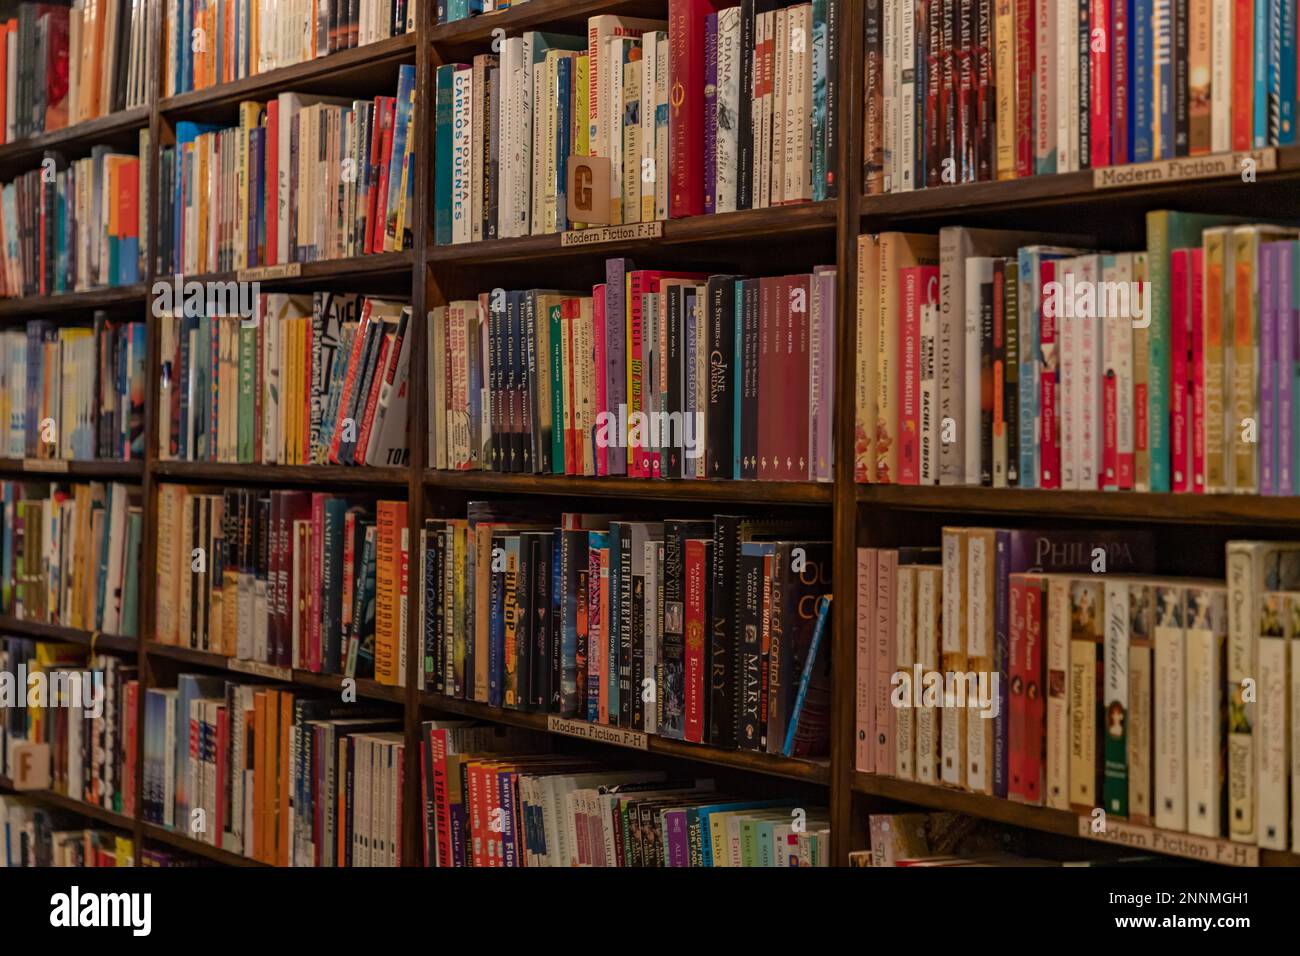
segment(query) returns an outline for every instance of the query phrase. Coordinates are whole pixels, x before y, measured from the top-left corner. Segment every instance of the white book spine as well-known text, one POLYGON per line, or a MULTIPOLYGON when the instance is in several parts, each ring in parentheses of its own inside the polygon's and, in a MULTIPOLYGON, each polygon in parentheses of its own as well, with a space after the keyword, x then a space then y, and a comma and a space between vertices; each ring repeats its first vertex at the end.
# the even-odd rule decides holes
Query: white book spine
MULTIPOLYGON (((1102 410, 1102 341, 1100 313, 1103 304, 1099 303, 1090 315, 1077 316, 1072 320, 1077 327, 1079 386, 1075 396, 1077 402, 1078 456, 1077 476, 1080 490, 1096 491, 1100 486, 1099 475, 1103 449, 1102 410)), ((1081 280, 1095 290, 1099 272, 1100 256, 1084 256, 1081 262, 1081 280)))
POLYGON ((1187 821, 1186 720, 1185 638, 1183 629, 1184 595, 1181 585, 1157 586, 1156 593, 1155 655, 1155 742, 1156 756, 1155 779, 1155 824, 1162 829, 1185 830, 1187 821))
POLYGON ((1187 750, 1187 820, 1189 833, 1216 838, 1222 836, 1222 818, 1220 800, 1223 794, 1221 733, 1223 683, 1222 660, 1225 632, 1225 591, 1220 587, 1188 587, 1185 609, 1187 750))
MULTIPOLYGON (((897 570, 895 586, 895 602, 896 668, 899 673, 912 673, 912 666, 916 659, 916 569, 901 565, 897 570)), ((915 712, 910 706, 895 709, 895 776, 907 780, 915 779, 915 712)))
POLYGON ((1295 609, 1296 595, 1274 592, 1260 597, 1258 655, 1258 707, 1259 760, 1257 765, 1258 819, 1259 847, 1286 851, 1288 847, 1288 780, 1290 771, 1288 706, 1291 702, 1289 696, 1287 614, 1295 609))
POLYGON ((1078 5, 1074 0, 1059 0, 1058 13, 1056 20, 1056 62, 1057 172, 1068 172, 1078 170, 1077 141, 1077 104, 1078 96, 1077 55, 1076 51, 1077 39, 1078 5))
POLYGON ((640 184, 639 207, 639 221, 650 221, 653 217, 656 187, 656 182, 660 172, 656 164, 655 141, 655 104, 658 60, 655 54, 659 33, 644 34, 640 87, 640 131, 638 168, 638 177, 640 184))
MULTIPOLYGON (((916 607, 916 659, 926 673, 938 671, 940 664, 937 625, 942 597, 942 577, 938 569, 926 568, 917 570, 916 607)), ((916 710, 915 724, 916 757, 915 766, 915 779, 923 783, 938 784, 938 734, 942 712, 936 707, 923 705, 916 710)))
MULTIPOLYGON (((981 531, 967 534, 966 585, 966 651, 969 671, 978 675, 992 660, 992 634, 993 610, 990 602, 993 555, 989 546, 992 542, 981 531)), ((976 710, 971 710, 966 719, 966 789, 975 793, 992 794, 991 720, 976 710)))
POLYGON ((898 7, 898 43, 895 49, 898 62, 898 122, 899 126, 895 164, 897 175, 897 187, 899 191, 910 191, 916 188, 915 176, 917 143, 916 138, 916 49, 915 12, 916 0, 896 0, 898 7))
POLYGON ((1243 720, 1233 723, 1227 739, 1229 823, 1229 837, 1237 842, 1256 843, 1255 743, 1252 730, 1256 717, 1256 705, 1243 699, 1242 681, 1257 677, 1255 654, 1258 634, 1257 605, 1259 598, 1257 569, 1265 562, 1264 545, 1258 542, 1238 541, 1227 544, 1226 577, 1228 592, 1228 640, 1225 691, 1231 695, 1232 707, 1241 706, 1243 720))
POLYGON ((920 485, 938 485, 939 464, 938 385, 936 377, 939 311, 937 300, 921 306, 920 391, 920 485))
POLYGON ((471 241, 471 224, 472 130, 473 126, 472 107, 472 69, 458 69, 453 75, 452 124, 452 184, 451 211, 453 243, 465 243, 471 241))
POLYGON ((1057 264, 1056 281, 1061 284, 1063 308, 1056 317, 1059 364, 1058 404, 1059 408, 1061 489, 1067 490, 1078 489, 1077 409, 1079 405, 1076 395, 1079 388, 1079 347, 1078 334, 1079 326, 1072 307, 1074 282, 1078 276, 1077 260, 1062 260, 1057 264))
MULTIPOLYGON (((664 220, 668 218, 668 196, 670 144, 668 119, 669 111, 669 41, 666 33, 660 32, 656 45, 655 54, 657 61, 656 78, 655 163, 657 172, 656 179, 654 220, 664 220)), ((737 56, 744 55, 739 49, 739 31, 737 26, 736 35, 737 56)), ((736 68, 738 83, 739 68, 738 64, 736 68)), ((736 131, 732 130, 733 140, 736 131)))
POLYGON ((939 483, 943 485, 959 485, 965 482, 965 443, 964 420, 965 392, 963 375, 965 371, 965 327, 964 304, 965 262, 962 248, 961 229, 944 228, 939 233, 940 263, 939 308, 936 375, 939 401, 937 426, 942 440, 939 445, 939 483))
POLYGON ((1033 89, 1033 111, 1035 154, 1035 173, 1056 173, 1058 160, 1057 119, 1058 104, 1057 83, 1057 69, 1052 54, 1056 42, 1058 13, 1056 0, 1033 0, 1035 31, 1035 63, 1033 89))
MULTIPOLYGON (((964 576, 964 537, 963 533, 944 530, 942 541, 943 578, 942 583, 942 670, 949 670, 949 663, 955 661, 961 664, 960 670, 965 671, 965 620, 963 611, 965 583, 964 576)), ((941 714, 941 727, 942 783, 947 786, 965 787, 965 715, 961 708, 950 708, 941 714)))
POLYGON ((883 49, 882 94, 884 116, 883 129, 883 189, 886 194, 900 189, 900 179, 896 167, 900 150, 898 142, 899 126, 899 113, 900 57, 898 51, 902 0, 883 0, 883 49))

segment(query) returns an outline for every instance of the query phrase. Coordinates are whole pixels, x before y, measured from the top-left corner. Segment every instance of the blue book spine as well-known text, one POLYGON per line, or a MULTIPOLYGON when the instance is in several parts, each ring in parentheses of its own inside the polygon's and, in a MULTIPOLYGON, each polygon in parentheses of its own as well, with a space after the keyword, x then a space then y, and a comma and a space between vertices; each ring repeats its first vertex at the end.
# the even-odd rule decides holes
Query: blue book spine
MULTIPOLYGON (((813 87, 812 122, 812 168, 813 172, 812 201, 824 201, 827 197, 827 158, 826 147, 827 81, 828 58, 827 53, 827 0, 812 0, 812 65, 813 87)), ((917 70, 918 79, 917 92, 917 103, 924 103, 924 90, 919 78, 924 76, 924 70, 917 70)), ((924 150, 918 150, 918 162, 923 164, 924 150)))
POLYGON ((1020 249, 1018 253, 1019 283, 1022 297, 1018 305, 1028 317, 1019 331, 1020 364, 1018 385, 1019 389, 1019 465, 1018 488, 1036 488, 1039 473, 1038 460, 1037 426, 1039 389, 1037 379, 1039 339, 1039 314, 1030 292, 1034 287, 1034 276, 1038 266, 1038 256, 1030 249, 1020 249))
POLYGON ((1272 11, 1278 0, 1257 0, 1254 4, 1252 83, 1253 87, 1252 106, 1252 143, 1255 148, 1268 146, 1269 94, 1269 71, 1272 58, 1276 56, 1276 50, 1271 42, 1273 23, 1272 11))
POLYGON ((783 754, 787 757, 792 756, 799 720, 814 669, 831 604, 830 596, 824 596, 818 603, 817 617, 807 656, 805 660, 794 704, 789 718, 787 732, 783 747, 783 754))
POLYGON ((1278 52, 1279 65, 1275 71, 1277 77, 1276 104, 1277 109, 1275 143, 1280 146, 1293 145, 1296 141, 1295 123, 1297 84, 1296 41, 1296 7, 1290 3, 1277 4, 1280 11, 1278 18, 1279 23, 1278 52))
POLYGON ((566 177, 572 125, 571 112, 574 58, 562 55, 556 62, 557 90, 556 154, 555 167, 556 187, 556 230, 561 232, 568 229, 566 177))
POLYGON ((490 573, 488 673, 489 679, 489 705, 499 707, 502 703, 502 664, 504 649, 504 587, 505 571, 496 569, 505 562, 505 551, 502 538, 494 537, 492 544, 492 569, 490 573))
MULTIPOLYGON (((588 664, 587 685, 585 692, 587 696, 586 719, 593 723, 598 722, 599 708, 599 690, 602 673, 590 666, 591 660, 589 651, 588 664)), ((590 555, 608 547, 608 533, 593 531, 588 533, 588 549, 590 555)), ((592 632, 589 618, 589 635, 594 636, 598 635, 603 639, 607 624, 604 619, 608 614, 608 609, 602 606, 599 613, 603 616, 599 623, 600 630, 592 632)), ((588 588, 595 587, 599 590, 599 578, 593 578, 589 575, 588 588)), ((588 568, 593 564, 589 558, 588 568)))
POLYGON ((386 235, 391 239, 401 240, 396 235, 397 212, 399 204, 404 198, 402 191, 402 171, 404 167, 407 148, 407 128, 413 107, 414 89, 414 65, 405 64, 400 67, 392 139, 392 156, 389 166, 388 194, 385 200, 384 226, 386 235))
POLYGON ((1128 21, 1131 39, 1130 48, 1132 59, 1132 69, 1130 75, 1130 130, 1129 139, 1133 162, 1152 161, 1152 0, 1130 0, 1131 6, 1128 21))
MULTIPOLYGON (((611 611, 606 632, 606 651, 604 666, 607 685, 607 709, 610 724, 617 724, 616 716, 619 711, 619 699, 618 668, 620 641, 620 614, 611 611)), ((620 555, 623 530, 621 523, 611 522, 608 534, 609 593, 610 597, 609 605, 611 609, 617 607, 620 590, 622 571, 620 555)))
POLYGON ((1165 159, 1175 157, 1174 95, 1173 90, 1174 75, 1173 56, 1172 5, 1171 0, 1154 0, 1153 35, 1154 58, 1157 87, 1154 91, 1155 109, 1159 124, 1158 155, 1154 155, 1158 145, 1153 143, 1153 158, 1165 159))

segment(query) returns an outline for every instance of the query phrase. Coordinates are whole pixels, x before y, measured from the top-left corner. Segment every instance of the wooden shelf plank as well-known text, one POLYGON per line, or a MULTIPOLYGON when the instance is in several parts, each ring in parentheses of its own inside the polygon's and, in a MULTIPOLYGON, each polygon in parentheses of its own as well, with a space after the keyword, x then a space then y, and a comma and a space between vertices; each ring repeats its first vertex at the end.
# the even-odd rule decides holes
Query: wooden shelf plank
POLYGON ((1196 524, 1284 525, 1300 522, 1300 497, 1269 497, 1253 495, 1202 495, 1124 492, 1089 492, 1031 489, 999 489, 965 486, 857 485, 856 493, 859 506, 921 511, 998 514, 1196 524))
POLYGON ((307 485, 318 488, 348 485, 363 485, 406 490, 409 480, 409 470, 404 468, 328 465, 309 465, 305 466, 159 461, 153 467, 151 474, 164 480, 195 483, 212 482, 287 485, 307 485))
POLYGON ((585 36, 587 19, 600 13, 666 19, 664 0, 529 0, 529 2, 500 12, 472 17, 432 27, 430 37, 435 48, 442 51, 454 49, 458 52, 477 44, 490 43, 495 29, 505 29, 509 35, 517 35, 522 31, 544 28, 557 32, 570 30, 585 36))
POLYGON ((370 72, 405 61, 413 61, 417 36, 412 32, 238 80, 163 98, 158 105, 161 114, 180 117, 215 108, 232 107, 245 100, 271 99, 284 90, 307 91, 318 88, 322 83, 341 90, 352 88, 370 72))
MULTIPOLYGON (((219 283, 240 281, 240 275, 247 275, 251 280, 256 280, 263 289, 288 288, 307 285, 317 282, 378 277, 395 277, 410 272, 414 261, 412 249, 400 251, 292 264, 297 271, 289 275, 259 276, 257 269, 190 274, 181 276, 184 282, 219 283)), ((171 282, 173 277, 165 275, 158 277, 158 282, 171 282)))
MULTIPOLYGON (((647 739, 648 752, 723 767, 797 780, 829 787, 830 777, 829 765, 825 762, 789 758, 749 751, 731 750, 673 740, 651 735, 647 739)), ((548 715, 495 707, 477 702, 459 700, 425 692, 420 698, 422 705, 429 709, 546 733, 548 729, 548 715)))
POLYGON ((0 777, 0 790, 25 797, 29 797, 62 810, 81 815, 112 826, 131 832, 135 822, 131 817, 108 810, 51 790, 16 790, 9 779, 0 777))
MULTIPOLYGON (((149 641, 144 642, 145 653, 155 657, 169 659, 192 665, 225 672, 236 677, 255 677, 264 676, 274 680, 269 674, 261 674, 256 669, 259 665, 250 662, 247 669, 240 667, 238 662, 219 654, 149 641)), ((358 699, 379 700, 402 704, 405 700, 406 688, 381 684, 373 679, 356 678, 356 692, 358 699)), ((307 670, 293 669, 289 671, 288 683, 341 693, 344 678, 340 675, 315 673, 307 670)))
POLYGON ((152 823, 141 823, 141 830, 145 839, 166 844, 170 846, 210 860, 230 866, 243 867, 264 867, 268 864, 193 839, 183 834, 152 823))
POLYGON ((137 304, 144 305, 147 287, 143 282, 130 285, 100 288, 66 294, 4 299, 0 300, 0 321, 9 322, 49 316, 54 313, 69 313, 137 304))
MULTIPOLYGON (((955 222, 962 216, 984 210, 1025 209, 1038 206, 1076 206, 1080 204, 1104 205, 1138 197, 1149 197, 1153 203, 1165 201, 1178 205, 1192 191, 1241 185, 1241 181, 1231 177, 1184 180, 1095 188, 1093 170, 1034 176, 1011 180, 999 180, 934 187, 884 195, 865 195, 861 197, 860 215, 870 220, 946 217, 955 222)), ((1300 147, 1277 147, 1277 171, 1258 173, 1257 183, 1278 182, 1296 177, 1300 172, 1300 147)))
POLYGON ((15 169, 24 164, 38 165, 46 150, 54 149, 66 151, 83 146, 88 146, 149 126, 151 109, 147 105, 113 113, 60 129, 40 134, 34 137, 0 145, 0 169, 7 170, 15 169))
POLYGON ((67 479, 103 480, 122 482, 140 482, 144 473, 144 462, 140 460, 127 461, 105 460, 94 460, 0 459, 0 477, 15 479, 22 476, 34 481, 45 479, 57 481, 67 479))
POLYGON ((510 494, 585 497, 611 497, 635 500, 657 500, 729 503, 775 503, 828 507, 832 502, 833 487, 831 483, 646 479, 615 477, 582 478, 553 475, 516 474, 485 471, 450 471, 426 470, 424 480, 427 486, 443 489, 510 494))
POLYGON ((139 643, 137 638, 127 636, 103 634, 98 632, 18 619, 10 616, 0 616, 0 633, 20 635, 39 640, 72 643, 94 648, 96 651, 107 650, 130 654, 137 653, 139 643))
POLYGON ((655 252, 682 245, 712 243, 746 244, 767 241, 785 241, 802 235, 823 234, 829 239, 833 236, 836 223, 836 204, 832 201, 691 217, 664 221, 661 238, 643 239, 564 247, 560 233, 447 245, 430 245, 427 251, 428 262, 439 265, 467 265, 535 261, 553 258, 593 256, 607 257, 633 250, 640 256, 652 256, 655 252))
MULTIPOLYGON (((961 813, 1005 824, 1078 839, 1090 839, 1079 834, 1079 815, 1067 811, 1031 806, 992 796, 977 794, 880 775, 857 772, 853 776, 852 787, 855 793, 889 799, 937 810, 961 813)), ((1260 849, 1259 860, 1261 866, 1300 866, 1300 855, 1286 852, 1260 849)), ((1117 844, 1093 838, 1112 846, 1117 844)), ((1183 858, 1171 853, 1171 859, 1183 858)), ((1174 839, 1185 834, 1171 834, 1174 839)))

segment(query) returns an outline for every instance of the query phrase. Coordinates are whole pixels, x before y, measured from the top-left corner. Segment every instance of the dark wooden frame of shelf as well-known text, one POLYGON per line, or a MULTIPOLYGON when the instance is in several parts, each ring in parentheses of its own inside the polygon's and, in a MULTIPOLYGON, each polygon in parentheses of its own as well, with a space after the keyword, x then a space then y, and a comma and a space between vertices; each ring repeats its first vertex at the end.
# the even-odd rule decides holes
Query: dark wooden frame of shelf
MULTIPOLYGON (((378 277, 395 285, 408 274, 414 313, 412 369, 427 368, 425 316, 463 291, 466 270, 494 266, 587 262, 630 249, 644 255, 727 246, 743 250, 814 237, 834 240, 839 302, 835 406, 837 456, 833 484, 645 480, 437 471, 427 469, 427 375, 412 374, 408 421, 409 467, 381 469, 334 466, 269 466, 161 461, 150 439, 144 463, 76 462, 63 471, 25 471, 21 462, 0 462, 0 474, 42 479, 95 478, 142 482, 145 511, 139 640, 0 619, 0 630, 81 643, 136 656, 143 688, 155 685, 155 667, 178 663, 258 679, 221 656, 150 641, 156 598, 157 487, 160 482, 355 487, 393 493, 405 486, 413 555, 425 515, 439 514, 439 497, 481 494, 616 499, 640 502, 727 503, 828 508, 834 540, 834 574, 843 597, 834 608, 830 759, 821 764, 649 737, 648 752, 828 788, 834 863, 845 865, 851 850, 867 846, 866 814, 873 807, 898 803, 952 810, 1062 836, 1078 836, 1074 814, 855 771, 855 581, 857 544, 891 544, 906 536, 908 517, 917 513, 1084 517, 1161 524, 1272 526, 1300 524, 1300 499, 1154 495, 943 487, 861 486, 853 483, 856 245, 859 232, 925 223, 926 227, 992 213, 1007 217, 1073 203, 1095 211, 1114 199, 1150 207, 1177 199, 1178 189, 1215 190, 1233 185, 1221 179, 1097 190, 1088 172, 867 196, 862 191, 863 6, 842 0, 840 28, 838 198, 832 201, 666 221, 660 238, 565 248, 556 234, 437 247, 431 235, 432 107, 435 68, 487 48, 496 32, 584 27, 587 17, 601 13, 662 16, 666 0, 532 0, 506 11, 439 26, 432 23, 432 5, 422 4, 415 33, 231 83, 163 99, 161 62, 149 106, 0 148, 0 166, 11 166, 54 146, 79 147, 147 125, 151 132, 150 197, 158 197, 158 154, 179 118, 229 109, 243 99, 264 98, 299 86, 343 85, 416 60, 414 248, 395 253, 302 264, 298 276, 257 278, 264 287, 289 289, 378 277)), ((412 678, 403 689, 358 680, 358 697, 402 704, 407 744, 403 859, 418 866, 422 803, 418 798, 420 722, 424 713, 448 713, 546 732, 548 717, 423 693, 412 678)), ((0 323, 69 311, 140 304, 148 320, 156 271, 153 229, 148 231, 145 281, 127 287, 0 302, 0 323)), ((145 841, 161 843, 222 863, 256 867, 259 863, 139 819, 129 819, 46 792, 39 799, 132 830, 138 854, 145 841)), ((145 435, 156 435, 160 358, 155 323, 150 321, 145 435)), ((1278 149, 1278 171, 1260 175, 1268 183, 1300 177, 1300 146, 1278 149)), ((343 678, 294 670, 292 683, 327 690, 340 690, 343 678)), ((412 670, 421 657, 415 618, 407 629, 407 659, 412 670)), ((1296 865, 1300 856, 1260 850, 1265 865, 1296 865)), ((184 277, 202 281, 238 281, 240 272, 184 277)), ((144 737, 144 693, 138 699, 137 733, 144 737)), ((136 807, 142 806, 143 773, 136 774, 136 807)), ((156 9, 149 35, 162 35, 156 9)))

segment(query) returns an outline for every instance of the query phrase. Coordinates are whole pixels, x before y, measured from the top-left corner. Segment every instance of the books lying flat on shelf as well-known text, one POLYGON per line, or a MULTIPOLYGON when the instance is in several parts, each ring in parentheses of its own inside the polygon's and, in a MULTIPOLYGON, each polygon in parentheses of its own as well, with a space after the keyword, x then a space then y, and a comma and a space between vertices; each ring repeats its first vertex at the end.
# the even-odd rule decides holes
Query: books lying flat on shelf
POLYGON ((318 464, 405 466, 409 461, 406 427, 409 378, 411 308, 402 302, 321 291, 313 294, 259 294, 246 318, 231 308, 184 307, 184 314, 160 318, 161 353, 159 458, 167 460, 299 465, 318 464))
POLYGON ((855 472, 858 481, 1052 489, 1292 495, 1300 491, 1300 391, 1294 352, 1300 337, 1300 284, 1294 279, 1300 258, 1299 230, 1189 213, 1148 212, 1146 251, 1098 252, 1090 239, 950 227, 935 236, 895 233, 860 237, 855 472))
MULTIPOLYGON (((2 185, 0 194, 0 295, 7 298, 68 293, 102 287, 129 285, 140 281, 143 272, 141 236, 145 234, 147 205, 140 198, 148 195, 147 166, 137 155, 116 152, 105 146, 94 146, 90 156, 68 162, 60 153, 47 150, 41 165, 2 185)), ((149 156, 149 132, 141 129, 139 156, 149 156)))
POLYGON ((149 688, 145 704, 144 821, 174 829, 204 843, 277 866, 401 866, 402 862, 404 747, 400 710, 373 707, 293 689, 240 683, 211 676, 180 674, 173 688, 149 688))
POLYGON ((0 580, 0 602, 6 615, 22 620, 126 636, 138 635, 140 598, 139 571, 143 518, 139 488, 117 483, 28 483, 9 481, 0 483, 5 528, 0 580))
POLYGON ((0 421, 7 430, 5 440, 0 446, 0 457, 75 460, 143 460, 143 437, 146 339, 144 322, 118 322, 96 313, 93 327, 56 327, 47 321, 28 321, 25 331, 17 329, 0 332, 0 421))
POLYGON ((0 143, 11 143, 123 110, 145 106, 155 73, 158 46, 148 40, 148 28, 158 0, 76 0, 70 5, 27 3, 10 5, 7 12, 18 14, 0 22, 0 143))
POLYGON ((319 492, 228 488, 220 494, 167 483, 159 488, 156 640, 241 660, 322 673, 374 679, 388 685, 404 685, 408 547, 406 503, 319 492))
POLYGON ((228 3, 215 0, 164 0, 163 12, 166 55, 163 96, 172 96, 254 76, 415 31, 419 4, 428 0, 319 0, 315 3, 296 0, 273 3, 228 3))
POLYGON ((1154 552, 1151 534, 1140 532, 1003 530, 945 527, 940 563, 933 562, 934 549, 858 550, 858 736, 857 769, 1088 815, 1101 808, 1112 819, 1280 850, 1297 848, 1293 771, 1287 757, 1297 745, 1286 717, 1297 705, 1286 649, 1300 633, 1300 544, 1279 542, 1228 541, 1226 578, 1152 577, 1154 552))
POLYGON ((287 92, 266 103, 247 101, 239 105, 239 123, 231 128, 183 121, 176 125, 176 145, 162 148, 160 162, 159 274, 163 276, 234 270, 398 251, 411 247, 414 198, 414 65, 399 66, 396 95, 360 100, 287 92))
POLYGON ((139 684, 135 663, 112 655, 95 655, 78 646, 5 637, 0 639, 0 668, 8 675, 25 675, 27 679, 10 685, 21 698, 20 706, 6 705, 0 725, 0 776, 14 776, 9 746, 22 742, 48 745, 51 764, 49 774, 52 790, 69 798, 131 818, 134 814, 137 761, 135 730, 139 684), (43 699, 31 700, 32 687, 43 687, 43 699))
POLYGON ((830 544, 808 538, 816 526, 802 521, 719 515, 710 520, 631 521, 597 515, 564 514, 558 523, 526 514, 521 508, 472 504, 468 519, 427 519, 420 537, 423 685, 437 694, 509 708, 551 714, 698 743, 800 757, 822 756, 828 752, 830 641, 813 642, 821 597, 831 592, 830 544))
POLYGON ((923 2, 867 6, 864 22, 864 190, 871 195, 952 184, 1022 177, 1295 144, 1296 34, 1289 17, 1259 0, 1184 5, 1087 3, 1062 6, 1049 2, 1012 3, 977 0, 959 10, 923 2))
POLYGON ((832 418, 837 314, 835 269, 819 265, 811 274, 759 278, 637 269, 628 258, 606 260, 606 280, 587 293, 551 290, 493 291, 433 309, 430 330, 429 440, 434 467, 587 476, 831 481, 834 460, 832 418))
MULTIPOLYGON (((129 835, 109 830, 76 828, 80 822, 74 814, 45 807, 30 797, 0 794, 0 867, 114 867, 134 865, 134 843, 129 835)), ((174 853, 144 849, 141 864, 151 866, 183 865, 174 853)))
POLYGON ((436 243, 446 244, 560 232, 586 225, 568 212, 569 164, 573 158, 593 157, 591 182, 581 181, 580 209, 609 211, 600 222, 617 225, 830 199, 837 196, 839 0, 823 0, 779 6, 751 2, 721 8, 711 0, 669 0, 667 21, 605 15, 590 17, 585 37, 526 30, 466 62, 439 65, 435 78, 434 219, 436 243))
POLYGON ((424 802, 424 856, 426 865, 442 867, 618 867, 829 866, 829 814, 825 807, 807 807, 788 799, 755 799, 718 791, 711 779, 673 778, 661 771, 613 769, 595 764, 586 758, 539 752, 545 741, 522 747, 518 735, 503 735, 499 729, 463 721, 428 721, 422 726, 421 759, 424 802))

